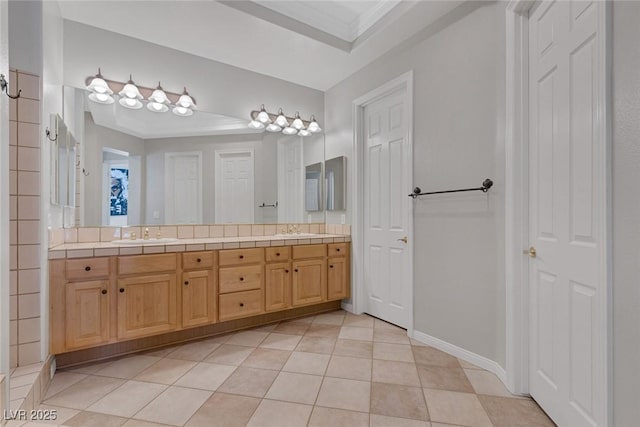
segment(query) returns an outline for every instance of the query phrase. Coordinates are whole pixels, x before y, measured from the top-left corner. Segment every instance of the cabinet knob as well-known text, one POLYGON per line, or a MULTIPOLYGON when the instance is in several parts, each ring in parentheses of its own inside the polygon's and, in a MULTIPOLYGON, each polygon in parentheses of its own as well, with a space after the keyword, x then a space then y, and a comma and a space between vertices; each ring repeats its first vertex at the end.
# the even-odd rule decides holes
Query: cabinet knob
POLYGON ((86 266, 85 268, 85 272, 86 270, 87 272, 91 270, 91 267, 90 266, 86 266))
POLYGON ((197 258, 197 260, 195 260, 199 263, 202 262, 201 258, 197 258))
POLYGON ((239 255, 240 260, 241 259, 244 259, 244 255, 239 255))
POLYGON ((239 305, 240 307, 244 307, 244 303, 240 302, 239 305))
POLYGON ((277 256, 279 257, 281 255, 280 252, 277 252, 276 255, 277 256))
POLYGON ((120 293, 124 293, 125 291, 125 289, 124 288, 120 288, 119 291, 120 293))
POLYGON ((105 289, 104 289, 100 292, 104 295, 107 294, 107 290, 105 289))
POLYGON ((334 268, 334 265, 331 265, 328 267, 333 268, 334 268))
POLYGON ((239 281, 240 279, 240 281, 244 281, 244 277, 240 277, 239 281))
POLYGON ((189 285, 189 281, 185 281, 184 284, 185 285, 189 285))
POLYGON ((294 269, 294 272, 298 272, 298 269, 294 269))
POLYGON ((340 252, 340 248, 336 248, 336 251, 339 252, 340 252))
POLYGON ((289 270, 287 269, 286 268, 285 273, 289 273, 289 270))

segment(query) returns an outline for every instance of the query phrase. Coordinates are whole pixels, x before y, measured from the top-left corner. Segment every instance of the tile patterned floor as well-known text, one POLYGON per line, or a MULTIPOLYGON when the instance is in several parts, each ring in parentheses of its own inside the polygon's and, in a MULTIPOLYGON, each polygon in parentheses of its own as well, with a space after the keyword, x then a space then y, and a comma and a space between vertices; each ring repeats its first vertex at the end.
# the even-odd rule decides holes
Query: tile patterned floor
POLYGON ((341 310, 226 335, 110 361, 57 372, 40 409, 58 409, 57 423, 66 426, 135 427, 170 426, 207 427, 261 426, 286 427, 310 426, 353 427, 365 426, 432 427, 458 426, 477 427, 554 426, 533 400, 510 395, 495 375, 433 348, 408 339, 404 330, 368 316, 356 316, 341 310))

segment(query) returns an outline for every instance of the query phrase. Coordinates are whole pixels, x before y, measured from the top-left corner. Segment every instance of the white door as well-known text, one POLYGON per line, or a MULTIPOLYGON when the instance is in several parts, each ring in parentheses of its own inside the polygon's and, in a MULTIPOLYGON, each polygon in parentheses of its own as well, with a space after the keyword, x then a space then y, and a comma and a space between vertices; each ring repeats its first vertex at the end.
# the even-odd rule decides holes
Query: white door
POLYGON ((303 149, 301 137, 291 137, 278 141, 278 223, 298 223, 303 222, 303 185, 304 181, 303 172, 303 149))
POLYGON ((530 174, 530 244, 538 254, 530 260, 530 393, 559 426, 603 426, 607 424, 602 410, 606 398, 603 377, 605 370, 604 356, 606 345, 603 323, 605 282, 602 272, 603 228, 606 187, 601 183, 604 147, 603 128, 605 122, 598 109, 600 102, 602 78, 600 63, 603 59, 599 40, 602 36, 598 23, 604 10, 604 2, 557 1, 539 4, 530 16, 529 52, 530 134, 529 162, 530 174))
POLYGON ((197 224, 202 223, 202 152, 193 153, 166 153, 165 158, 165 223, 170 224, 197 224))
POLYGON ((408 137, 408 111, 406 89, 399 90, 365 106, 364 111, 364 245, 364 279, 367 295, 368 313, 407 329, 412 314, 411 297, 412 275, 409 249, 405 239, 409 239, 409 224, 411 212, 408 195, 411 188, 411 178, 408 165, 412 162, 408 137))
POLYGON ((244 150, 242 151, 216 151, 216 170, 215 199, 216 223, 252 223, 254 218, 254 163, 252 150, 244 150))

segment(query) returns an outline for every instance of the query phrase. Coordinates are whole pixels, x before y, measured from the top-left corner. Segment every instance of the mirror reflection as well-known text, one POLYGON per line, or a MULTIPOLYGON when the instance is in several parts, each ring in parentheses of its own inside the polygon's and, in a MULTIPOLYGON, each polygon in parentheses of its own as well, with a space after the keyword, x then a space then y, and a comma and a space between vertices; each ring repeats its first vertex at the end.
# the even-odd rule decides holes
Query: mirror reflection
POLYGON ((331 211, 341 211, 346 209, 346 158, 342 156, 334 158, 325 161, 326 189, 326 210, 331 211))
MULTIPOLYGON (((80 165, 76 223, 85 226, 120 226, 146 224, 282 223, 325 222, 322 204, 322 163, 324 159, 324 137, 321 133, 305 137, 285 135, 281 133, 258 133, 248 129, 238 132, 237 119, 201 111, 187 117, 155 113, 147 109, 125 110, 117 103, 106 105, 88 101, 85 89, 65 88, 65 123, 78 140, 80 165), (307 164, 319 169, 316 204, 306 204, 305 188, 307 164)), ((58 190, 68 191, 60 183, 58 190)), ((66 156, 76 156, 67 151, 66 156)))

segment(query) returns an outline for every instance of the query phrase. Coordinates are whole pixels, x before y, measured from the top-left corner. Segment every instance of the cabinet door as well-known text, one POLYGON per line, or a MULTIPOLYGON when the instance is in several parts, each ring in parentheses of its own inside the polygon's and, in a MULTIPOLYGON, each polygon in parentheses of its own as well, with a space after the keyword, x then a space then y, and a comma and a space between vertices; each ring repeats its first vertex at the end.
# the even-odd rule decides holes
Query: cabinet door
POLYGON ((311 260, 297 261, 293 261, 293 281, 292 285, 293 305, 296 306, 318 303, 326 300, 327 289, 326 272, 326 263, 325 259, 309 259, 311 260))
POLYGON ((348 297, 349 289, 349 283, 347 261, 345 257, 339 257, 335 258, 329 258, 328 263, 327 290, 327 300, 333 300, 342 299, 348 297))
POLYGON ((213 273, 209 270, 196 271, 184 272, 182 276, 182 321, 183 327, 190 327, 213 323, 215 322, 215 301, 213 277, 213 273))
POLYGON ((274 311, 288 308, 291 304, 291 267, 289 263, 279 263, 275 264, 267 264, 265 268, 266 272, 265 301, 265 311, 274 311))
POLYGON ((109 306, 108 281, 89 281, 89 282, 66 283, 66 317, 65 338, 67 350, 101 344, 109 340, 109 306))
POLYGON ((174 330, 176 326, 176 274, 160 274, 126 278, 118 280, 118 301, 117 305, 118 315, 118 338, 121 339, 141 337, 174 330))

